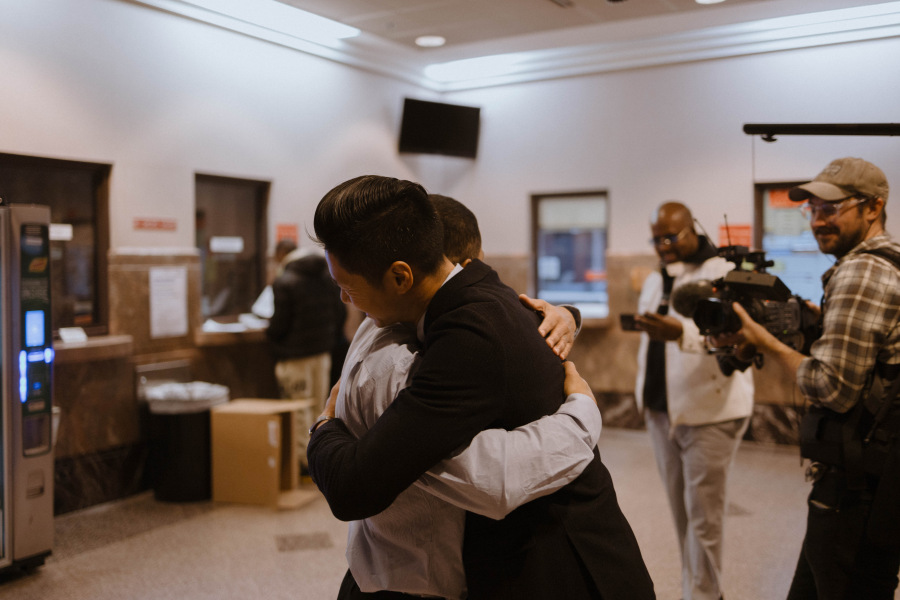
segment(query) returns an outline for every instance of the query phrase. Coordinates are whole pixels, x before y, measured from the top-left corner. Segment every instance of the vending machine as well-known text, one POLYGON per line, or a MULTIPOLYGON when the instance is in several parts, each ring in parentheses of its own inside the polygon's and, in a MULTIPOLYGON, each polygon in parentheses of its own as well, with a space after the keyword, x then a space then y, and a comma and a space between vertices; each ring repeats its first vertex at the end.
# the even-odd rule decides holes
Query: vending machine
POLYGON ((49 207, 36 205, 3 205, 0 200, 0 342, 2 405, 0 429, 0 483, 3 487, 0 491, 0 571, 33 568, 42 564, 51 551, 53 542, 53 497, 54 457, 52 445, 52 378, 53 358, 50 295, 49 207))

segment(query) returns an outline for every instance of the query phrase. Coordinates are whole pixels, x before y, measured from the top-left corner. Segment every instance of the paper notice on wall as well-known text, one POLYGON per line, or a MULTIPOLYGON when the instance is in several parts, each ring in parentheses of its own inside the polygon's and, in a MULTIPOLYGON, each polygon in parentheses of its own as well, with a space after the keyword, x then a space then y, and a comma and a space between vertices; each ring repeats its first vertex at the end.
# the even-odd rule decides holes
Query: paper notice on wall
POLYGON ((150 332, 151 338, 177 337, 187 335, 188 331, 187 298, 187 267, 152 267, 149 274, 150 318, 150 332))

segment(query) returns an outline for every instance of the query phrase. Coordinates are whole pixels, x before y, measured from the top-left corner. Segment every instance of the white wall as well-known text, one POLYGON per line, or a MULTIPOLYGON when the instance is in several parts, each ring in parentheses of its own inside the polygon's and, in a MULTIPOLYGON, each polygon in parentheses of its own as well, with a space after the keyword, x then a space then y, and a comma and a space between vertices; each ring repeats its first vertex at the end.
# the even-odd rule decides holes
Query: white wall
MULTIPOLYGON (((356 174, 377 173, 420 180, 431 191, 452 195, 471 206, 481 221, 487 254, 526 254, 529 250, 529 195, 538 192, 608 189, 611 197, 611 252, 648 252, 646 222, 651 209, 663 200, 677 198, 690 204, 712 234, 726 212, 731 223, 751 223, 753 181, 811 178, 833 157, 858 154, 880 165, 900 190, 900 142, 895 138, 784 138, 770 145, 741 133, 747 122, 895 122, 900 85, 900 38, 454 93, 445 101, 482 106, 482 134, 478 160, 397 155, 396 138, 403 96, 431 97, 412 86, 166 13, 117 0, 0 0, 0 152, 112 163, 112 247, 193 247, 193 175, 200 172, 272 181, 270 225, 287 222, 309 229, 315 203, 332 186, 356 174), (177 221, 175 233, 134 231, 135 218, 165 218, 177 221)), ((887 221, 893 232, 900 231, 900 216, 887 221)))
MULTIPOLYGON (((676 198, 688 203, 713 237, 726 212, 730 223, 752 223, 753 182, 812 179, 833 157, 862 156, 882 167, 900 196, 900 139, 893 137, 811 137, 783 136, 773 144, 742 133, 744 123, 837 123, 898 122, 896 103, 900 93, 900 38, 696 63, 457 93, 447 101, 483 106, 481 151, 475 170, 458 181, 448 181, 444 192, 477 206, 487 253, 519 253, 528 250, 529 232, 527 204, 530 193, 591 189, 609 189, 611 202, 610 250, 617 253, 649 252, 647 224, 651 210, 662 201, 676 198)), ((896 216, 887 220, 890 231, 900 233, 900 209, 894 209, 896 216)))
POLYGON ((112 163, 111 210, 113 247, 192 247, 194 243, 193 179, 195 171, 271 181, 270 223, 292 222, 311 230, 311 216, 316 203, 329 188, 350 177, 370 172, 413 178, 416 174, 396 154, 396 132, 403 96, 413 92, 409 86, 214 27, 117 0, 39 0, 34 2, 0 1, 0 152, 112 163), (134 231, 134 218, 174 218, 178 230, 169 233, 134 231))

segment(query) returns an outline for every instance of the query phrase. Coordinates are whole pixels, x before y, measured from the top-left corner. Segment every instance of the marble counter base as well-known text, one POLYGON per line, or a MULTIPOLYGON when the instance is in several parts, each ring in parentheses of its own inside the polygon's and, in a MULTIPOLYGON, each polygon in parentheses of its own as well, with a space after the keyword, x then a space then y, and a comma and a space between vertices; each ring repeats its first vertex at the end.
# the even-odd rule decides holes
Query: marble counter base
POLYGON ((146 467, 148 452, 147 444, 128 445, 82 456, 60 458, 55 461, 54 488, 54 514, 58 515, 130 496, 149 489, 149 479, 146 467))

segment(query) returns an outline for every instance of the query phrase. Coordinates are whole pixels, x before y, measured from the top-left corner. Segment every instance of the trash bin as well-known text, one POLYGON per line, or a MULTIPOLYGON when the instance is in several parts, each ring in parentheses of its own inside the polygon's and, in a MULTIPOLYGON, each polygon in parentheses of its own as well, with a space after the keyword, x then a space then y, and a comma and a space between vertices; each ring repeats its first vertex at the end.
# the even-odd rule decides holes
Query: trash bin
POLYGON ((151 420, 150 456, 151 479, 155 498, 160 501, 185 502, 209 500, 211 496, 211 463, 210 408, 229 401, 229 389, 225 386, 203 382, 163 383, 146 387, 143 393, 148 403, 151 420))

